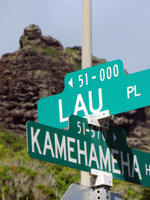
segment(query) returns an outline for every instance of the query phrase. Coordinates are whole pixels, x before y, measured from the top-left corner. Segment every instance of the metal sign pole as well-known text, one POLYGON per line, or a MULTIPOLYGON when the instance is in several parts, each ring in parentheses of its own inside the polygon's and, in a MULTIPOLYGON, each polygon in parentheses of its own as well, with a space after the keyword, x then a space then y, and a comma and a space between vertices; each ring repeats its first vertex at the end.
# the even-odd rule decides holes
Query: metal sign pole
MULTIPOLYGON (((87 68, 92 66, 92 55, 91 51, 92 47, 91 36, 91 0, 82 0, 82 69, 87 68)), ((86 184, 90 185, 90 178, 89 173, 82 171, 81 172, 81 185, 85 185, 86 184)))
MULTIPOLYGON (((91 28, 91 0, 83 0, 82 3, 83 3, 82 8, 82 69, 87 68, 92 66, 92 41, 91 37, 92 33, 91 28)), ((91 186, 93 183, 94 200, 97 199, 101 199, 105 200, 106 199, 111 200, 110 186, 112 186, 112 177, 101 174, 99 174, 99 173, 95 175, 96 172, 90 175, 89 174, 88 172, 81 171, 81 185, 89 187, 93 187, 91 186), (104 183, 108 181, 108 183, 104 183)))
MULTIPOLYGON (((113 178, 111 173, 105 172, 99 170, 91 169, 91 171, 90 175, 86 172, 81 172, 81 179, 82 177, 81 185, 83 184, 84 186, 89 187, 93 189, 93 200, 101 199, 104 200, 114 200, 110 191, 110 187, 114 186, 113 185, 113 178)), ((100 128, 101 127, 105 129, 109 129, 109 125, 108 123, 103 121, 99 122, 98 119, 97 120, 94 116, 89 118, 88 119, 88 124, 90 124, 93 126, 94 126, 98 127, 98 123, 100 128)), ((119 200, 121 199, 120 197, 119 200)))
POLYGON ((92 54, 91 50, 92 48, 92 44, 91 40, 92 42, 91 35, 92 35, 91 30, 91 0, 83 0, 82 3, 82 69, 87 68, 92 66, 92 54))

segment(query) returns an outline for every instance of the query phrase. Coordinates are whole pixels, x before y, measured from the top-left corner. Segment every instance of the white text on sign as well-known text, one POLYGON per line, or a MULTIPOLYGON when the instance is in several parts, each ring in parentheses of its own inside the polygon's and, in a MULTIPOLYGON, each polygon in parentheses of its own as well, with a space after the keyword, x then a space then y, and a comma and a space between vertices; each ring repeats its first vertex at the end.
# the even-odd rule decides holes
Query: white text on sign
MULTIPOLYGON (((116 64, 111 68, 112 67, 108 67, 105 69, 101 68, 103 69, 100 69, 99 75, 98 79, 99 78, 100 81, 103 81, 107 79, 109 80, 110 79, 113 77, 118 77, 119 73, 119 69, 117 64, 116 64)), ((79 87, 81 87, 85 85, 88 85, 89 81, 89 77, 87 73, 83 74, 85 75, 81 74, 78 76, 78 79, 80 83, 79 87)), ((96 74, 90 78, 95 79, 98 77, 96 76, 98 74, 96 74)), ((73 85, 72 83, 71 85, 73 85)))
POLYGON ((127 87, 127 98, 129 99, 130 98, 130 94, 134 92, 134 96, 136 97, 141 95, 141 93, 137 94, 137 92, 136 85, 132 86, 127 87))
MULTIPOLYGON (((89 115, 88 111, 83 98, 82 95, 83 94, 78 94, 77 96, 73 114, 76 115, 77 115, 79 111, 83 111, 85 115, 85 116, 89 115)), ((99 103, 99 107, 96 109, 93 108, 92 92, 93 91, 88 91, 89 103, 89 110, 94 114, 99 113, 101 110, 103 105, 102 96, 102 90, 100 87, 98 90, 99 103)), ((68 120, 68 117, 64 117, 63 114, 62 98, 58 100, 59 110, 59 116, 60 122, 63 122, 68 120)))
MULTIPOLYGON (((39 133, 40 135, 41 129, 38 129, 34 130, 34 127, 31 127, 31 135, 32 153, 34 153, 36 148, 40 155, 46 156, 47 154, 51 157, 57 159, 59 158, 65 161, 91 167, 93 162, 97 169, 103 170, 107 170, 111 173, 120 174, 124 175, 124 168, 128 168, 128 176, 134 179, 136 172, 138 176, 141 181, 142 179, 141 173, 137 157, 136 155, 133 155, 133 160, 131 163, 130 158, 130 154, 116 149, 111 148, 113 149, 107 148, 109 147, 104 148, 105 145, 98 145, 98 148, 92 141, 88 149, 88 146, 87 141, 81 141, 78 139, 72 137, 66 136, 62 134, 62 135, 58 137, 58 135, 55 131, 54 136, 53 138, 52 135, 54 134, 49 132, 51 131, 45 131, 45 138, 41 148, 38 138, 39 133), (118 165, 119 159, 121 164, 121 168, 119 170, 116 166, 118 165), (75 152, 75 148, 77 150, 77 154, 72 154, 75 152), (81 155, 83 159, 81 159, 81 155)), ((105 139, 100 138, 104 141, 105 139)), ((146 172, 147 173, 148 169, 146 172)))

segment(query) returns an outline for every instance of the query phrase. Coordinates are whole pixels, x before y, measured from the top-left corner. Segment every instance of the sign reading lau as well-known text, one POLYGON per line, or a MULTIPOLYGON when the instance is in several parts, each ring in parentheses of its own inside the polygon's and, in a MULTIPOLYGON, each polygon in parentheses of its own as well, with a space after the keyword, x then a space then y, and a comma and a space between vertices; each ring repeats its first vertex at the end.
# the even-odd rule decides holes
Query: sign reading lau
POLYGON ((86 119, 78 116, 71 115, 69 118, 69 129, 65 130, 59 129, 34 122, 29 121, 27 124, 27 136, 28 152, 31 157, 37 159, 61 165, 77 169, 84 171, 91 172, 91 169, 96 169, 112 173, 113 178, 130 182, 139 184, 150 187, 150 154, 144 152, 129 148, 126 143, 126 134, 122 129, 115 127, 110 126, 108 130, 94 128, 89 126, 86 119))
POLYGON ((65 76, 65 88, 63 92, 59 94, 40 99, 38 103, 38 122, 47 125, 55 127, 60 128, 68 127, 68 115, 73 114, 79 116, 85 116, 98 113, 104 111, 109 110, 111 116, 113 115, 131 110, 150 105, 150 84, 148 84, 150 75, 150 70, 147 70, 128 75, 124 73, 122 60, 116 60, 111 62, 110 62, 99 65, 70 73, 65 76))

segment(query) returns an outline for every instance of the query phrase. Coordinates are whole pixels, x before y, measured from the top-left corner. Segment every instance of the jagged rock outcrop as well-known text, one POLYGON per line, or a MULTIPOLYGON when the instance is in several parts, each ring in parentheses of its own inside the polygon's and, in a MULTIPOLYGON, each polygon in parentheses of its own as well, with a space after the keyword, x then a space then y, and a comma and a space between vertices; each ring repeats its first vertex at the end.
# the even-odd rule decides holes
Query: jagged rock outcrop
MULTIPOLYGON (((32 24, 28 27, 24 29, 23 35, 19 39, 20 47, 18 51, 11 53, 3 55, 0 61, 0 122, 8 129, 19 134, 25 134, 26 128, 26 122, 29 120, 37 121, 37 103, 40 98, 56 94, 62 92, 64 88, 64 78, 67 73, 74 71, 81 68, 81 47, 76 46, 72 48, 68 48, 64 49, 61 43, 57 40, 49 36, 42 36, 41 29, 37 26, 32 24)), ((106 61, 94 58, 93 60, 94 65, 99 64, 106 61)))
MULTIPOLYGON (((72 48, 68 48, 64 49, 61 43, 57 40, 49 36, 43 36, 39 27, 33 24, 26 28, 25 27, 23 34, 19 39, 20 46, 19 50, 13 53, 4 54, 0 60, 0 121, 4 127, 18 134, 25 134, 26 130, 26 123, 28 120, 37 121, 37 101, 41 98, 62 92, 64 88, 64 78, 66 74, 81 68, 81 54, 82 50, 81 47, 76 46, 72 48)), ((149 140, 150 116, 149 106, 147 107, 117 115, 112 117, 109 121, 111 125, 120 127, 124 129, 128 137, 127 139, 130 147, 135 148, 142 148, 150 151, 149 145, 150 139, 149 140)), ((93 57, 92 62, 93 66, 101 63, 106 62, 106 60, 93 57)))

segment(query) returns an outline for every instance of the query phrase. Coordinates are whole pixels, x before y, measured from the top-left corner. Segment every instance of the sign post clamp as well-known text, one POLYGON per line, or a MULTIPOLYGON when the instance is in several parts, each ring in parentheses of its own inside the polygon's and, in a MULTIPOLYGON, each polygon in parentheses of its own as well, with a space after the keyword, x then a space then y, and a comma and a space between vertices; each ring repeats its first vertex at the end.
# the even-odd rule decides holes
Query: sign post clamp
POLYGON ((105 110, 107 111, 99 112, 99 113, 86 116, 84 117, 87 118, 88 122, 89 125, 104 128, 102 129, 107 129, 108 131, 109 127, 109 123, 108 123, 104 121, 103 120, 103 119, 110 118, 111 116, 109 110, 105 110))

